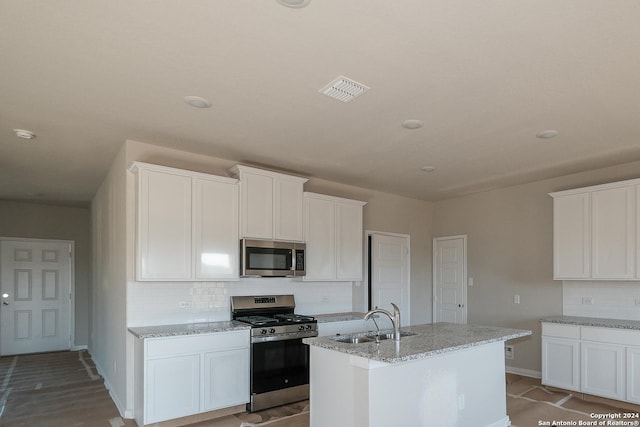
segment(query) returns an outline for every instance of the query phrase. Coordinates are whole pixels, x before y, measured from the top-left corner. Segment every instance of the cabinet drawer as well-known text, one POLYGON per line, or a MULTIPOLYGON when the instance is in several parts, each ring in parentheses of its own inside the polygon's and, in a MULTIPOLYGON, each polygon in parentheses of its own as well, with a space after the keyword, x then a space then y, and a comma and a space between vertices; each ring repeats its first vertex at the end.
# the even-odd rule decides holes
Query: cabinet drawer
POLYGON ((581 339, 583 340, 625 345, 638 345, 640 342, 640 331, 634 330, 628 330, 607 328, 589 327, 582 327, 581 332, 581 339))
POLYGON ((161 357, 180 354, 190 354, 211 351, 223 350, 231 348, 248 347, 250 342, 249 329, 242 331, 237 331, 223 332, 208 334, 202 334, 190 336, 183 336, 149 339, 146 343, 146 357, 161 357))
POLYGON ((542 322, 542 335, 545 336, 557 337, 561 338, 578 339, 580 327, 576 325, 569 325, 550 323, 546 323, 542 322))

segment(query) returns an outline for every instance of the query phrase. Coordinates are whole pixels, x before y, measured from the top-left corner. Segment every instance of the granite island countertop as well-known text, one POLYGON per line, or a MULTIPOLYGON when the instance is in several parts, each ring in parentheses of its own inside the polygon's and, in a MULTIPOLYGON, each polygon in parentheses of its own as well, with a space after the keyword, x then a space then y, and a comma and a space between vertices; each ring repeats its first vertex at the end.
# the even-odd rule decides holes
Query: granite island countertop
POLYGON ((151 326, 137 327, 131 327, 127 329, 139 339, 157 338, 175 336, 194 335, 238 330, 251 329, 250 325, 232 320, 233 321, 207 322, 151 326))
POLYGON ((541 319, 541 322, 564 324, 571 325, 586 326, 610 328, 623 329, 640 330, 640 321, 636 320, 613 319, 607 318, 579 317, 580 316, 553 316, 541 319))
MULTIPOLYGON (((528 336, 533 333, 529 330, 447 323, 437 323, 411 326, 401 328, 401 332, 409 332, 416 335, 402 337, 397 349, 395 340, 390 339, 384 340, 379 343, 371 342, 356 344, 344 343, 336 341, 331 336, 310 338, 304 338, 303 342, 308 345, 315 346, 374 360, 389 363, 399 363, 426 358, 471 347, 528 336)), ((352 334, 358 336, 368 335, 366 333, 352 334)))

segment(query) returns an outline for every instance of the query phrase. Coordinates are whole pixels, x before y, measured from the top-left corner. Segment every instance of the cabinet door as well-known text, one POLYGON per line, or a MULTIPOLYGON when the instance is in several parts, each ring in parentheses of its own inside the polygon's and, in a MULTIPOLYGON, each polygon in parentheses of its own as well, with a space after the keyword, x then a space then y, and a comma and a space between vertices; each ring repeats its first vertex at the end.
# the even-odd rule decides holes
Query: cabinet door
POLYGON ((626 378, 627 382, 626 399, 628 401, 640 404, 640 348, 636 347, 629 347, 626 349, 627 363, 627 373, 626 378))
POLYGON ((241 175, 241 233, 243 238, 273 239, 273 224, 274 220, 273 213, 273 178, 244 171, 241 175))
POLYGON ((361 205, 346 203, 336 202, 335 206, 336 222, 336 279, 348 281, 362 281, 363 238, 363 209, 361 205))
POLYGON ((305 280, 335 280, 336 272, 335 231, 335 224, 334 205, 333 201, 312 197, 305 197, 305 209, 306 263, 306 273, 305 280))
POLYGON ((200 355, 188 355, 161 359, 147 360, 146 377, 145 424, 147 424, 192 415, 200 412, 200 355))
POLYGON ((194 227, 196 279, 217 279, 222 280, 235 279, 239 278, 238 219, 238 186, 234 184, 198 178, 194 180, 194 227))
POLYGON ((619 400, 624 400, 625 390, 624 384, 625 358, 625 348, 621 346, 617 346, 609 344, 582 342, 581 347, 581 392, 619 400))
POLYGON ((554 242, 554 279, 578 279, 590 277, 590 258, 591 248, 590 229, 591 225, 590 212, 590 193, 585 193, 563 196, 554 198, 554 226, 553 230, 554 242))
POLYGON ((208 411, 241 404, 249 402, 249 374, 250 370, 249 359, 249 347, 238 349, 205 353, 204 358, 204 406, 203 411, 208 411))
POLYGON ((295 241, 303 241, 303 184, 299 182, 282 179, 274 179, 274 204, 275 208, 274 217, 274 239, 278 240, 295 241))
POLYGON ((137 272, 138 280, 188 280, 192 278, 192 210, 191 201, 192 181, 190 177, 168 173, 146 170, 141 170, 139 174, 138 203, 138 216, 137 220, 138 234, 138 249, 137 272))
POLYGON ((596 191, 591 194, 592 204, 592 277, 606 279, 629 279, 635 277, 635 263, 636 259, 635 250, 635 188, 628 186, 596 191))
POLYGON ((579 348, 578 341, 568 339, 547 337, 542 336, 542 384, 561 388, 565 389, 578 391, 580 386, 579 355, 579 348))

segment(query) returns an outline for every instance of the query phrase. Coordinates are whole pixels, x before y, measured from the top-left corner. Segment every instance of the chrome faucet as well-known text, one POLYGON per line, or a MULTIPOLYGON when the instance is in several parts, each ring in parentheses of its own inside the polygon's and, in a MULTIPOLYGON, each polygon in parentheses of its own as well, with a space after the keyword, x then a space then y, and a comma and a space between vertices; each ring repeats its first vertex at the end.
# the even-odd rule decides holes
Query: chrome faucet
POLYGON ((364 316, 364 321, 369 320, 373 314, 379 313, 385 315, 389 318, 392 323, 394 331, 394 340, 399 343, 400 339, 400 311, 398 307, 393 303, 391 303, 395 313, 391 314, 388 310, 376 308, 367 312, 364 316))

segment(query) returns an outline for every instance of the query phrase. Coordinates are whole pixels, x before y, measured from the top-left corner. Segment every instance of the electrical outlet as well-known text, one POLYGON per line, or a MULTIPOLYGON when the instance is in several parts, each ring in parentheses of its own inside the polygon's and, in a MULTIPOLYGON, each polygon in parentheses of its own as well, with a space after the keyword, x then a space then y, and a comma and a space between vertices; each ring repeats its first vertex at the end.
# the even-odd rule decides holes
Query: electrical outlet
POLYGON ((180 301, 179 303, 179 307, 182 308, 190 308, 192 307, 192 303, 189 301, 180 301))
POLYGON ((513 300, 514 304, 520 304, 520 295, 516 294, 515 296, 514 294, 513 300))
POLYGON ((322 302, 324 303, 328 303, 329 301, 329 297, 327 296, 323 296, 322 298, 322 302))
POLYGON ((505 345, 505 359, 513 360, 514 358, 514 347, 510 345, 505 345))
POLYGON ((469 287, 473 287, 474 285, 474 281, 473 277, 469 277, 468 280, 468 285, 469 287))
POLYGON ((582 297, 582 305, 592 305, 594 304, 594 300, 593 297, 582 297))

